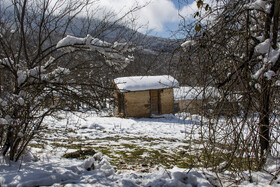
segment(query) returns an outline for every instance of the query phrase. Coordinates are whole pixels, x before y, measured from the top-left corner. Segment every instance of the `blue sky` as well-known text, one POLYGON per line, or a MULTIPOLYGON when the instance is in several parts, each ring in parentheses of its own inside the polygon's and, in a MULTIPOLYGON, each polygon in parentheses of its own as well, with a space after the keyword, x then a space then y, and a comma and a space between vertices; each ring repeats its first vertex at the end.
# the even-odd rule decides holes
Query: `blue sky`
POLYGON ((196 0, 171 0, 174 4, 177 9, 183 8, 182 7, 182 6, 186 6, 186 4, 190 4, 194 2, 196 0))

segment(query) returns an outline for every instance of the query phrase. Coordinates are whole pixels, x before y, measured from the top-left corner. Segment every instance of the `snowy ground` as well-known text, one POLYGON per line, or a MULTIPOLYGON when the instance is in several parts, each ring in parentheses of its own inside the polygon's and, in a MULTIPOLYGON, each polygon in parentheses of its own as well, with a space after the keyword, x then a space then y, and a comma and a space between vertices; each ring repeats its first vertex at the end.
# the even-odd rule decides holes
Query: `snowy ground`
MULTIPOLYGON (((200 141, 200 121, 198 116, 192 116, 192 119, 182 120, 172 115, 167 115, 161 118, 145 119, 125 119, 114 117, 101 117, 93 113, 81 114, 61 113, 59 116, 60 120, 50 117, 45 120, 46 127, 43 133, 30 143, 31 153, 25 155, 23 159, 17 163, 9 162, 4 158, 0 158, 0 186, 44 186, 48 185, 57 186, 64 185, 68 187, 73 186, 167 186, 210 186, 219 184, 215 174, 206 169, 198 168, 194 169, 193 166, 199 166, 199 163, 194 163, 192 155, 196 154, 202 149, 200 141), (188 152, 190 145, 192 152, 188 152)), ((264 173, 253 173, 253 183, 249 183, 245 180, 239 186, 267 186, 272 178, 270 174, 264 173)), ((272 169, 276 169, 277 164, 271 163, 272 169)), ((277 186, 277 179, 272 185, 277 186)), ((230 173, 225 173, 224 176, 230 176, 230 173)))

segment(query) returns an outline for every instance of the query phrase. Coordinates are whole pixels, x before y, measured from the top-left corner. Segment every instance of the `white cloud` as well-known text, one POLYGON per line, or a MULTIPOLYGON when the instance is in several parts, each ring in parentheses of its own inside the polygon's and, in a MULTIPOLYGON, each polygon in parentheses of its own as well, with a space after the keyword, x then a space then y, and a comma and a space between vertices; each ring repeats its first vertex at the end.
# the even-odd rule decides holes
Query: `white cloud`
MULTIPOLYGON (((137 26, 141 27, 142 26, 146 26, 139 30, 142 31, 149 30, 153 30, 156 32, 164 32, 167 23, 176 23, 173 25, 179 24, 179 22, 183 16, 185 20, 193 20, 195 14, 198 10, 197 1, 190 1, 189 0, 190 4, 180 4, 185 6, 180 7, 180 10, 177 9, 172 1, 173 0, 103 0, 99 2, 99 6, 105 8, 106 10, 110 10, 117 14, 116 18, 120 18, 123 14, 129 11, 129 10, 137 5, 142 6, 148 4, 128 17, 129 18, 136 18, 137 26)), ((204 0, 204 3, 208 3, 211 6, 213 2, 210 0, 204 0)), ((99 16, 103 16, 100 13, 104 13, 104 9, 99 12, 99 16)))
MULTIPOLYGON (((137 27, 141 27, 139 31, 144 32, 148 30, 152 30, 156 32, 163 32, 166 27, 166 24, 171 23, 175 26, 181 19, 179 14, 187 18, 193 17, 194 13, 197 9, 196 5, 196 1, 189 5, 182 7, 180 11, 176 8, 172 0, 95 0, 91 7, 86 8, 91 11, 90 12, 94 13, 94 17, 102 19, 105 17, 108 12, 112 12, 116 15, 111 17, 111 21, 113 19, 115 20, 120 18, 136 6, 140 7, 145 6, 136 11, 131 14, 126 16, 126 20, 136 19, 135 26, 137 27)), ((51 0, 52 6, 58 0, 51 0)), ((0 0, 6 3, 12 0, 0 0)), ((80 16, 85 16, 85 10, 80 16)))
POLYGON ((133 17, 137 19, 137 26, 141 27, 142 26, 148 26, 148 29, 152 29, 159 32, 163 30, 165 22, 178 22, 179 20, 178 11, 174 5, 171 0, 115 0, 102 0, 99 4, 100 8, 102 7, 97 15, 101 18, 104 13, 104 9, 112 11, 117 14, 117 18, 119 18, 134 7, 139 5, 139 7, 144 6, 144 7, 132 13, 128 18, 128 19, 133 17))
POLYGON ((180 11, 180 15, 181 15, 186 19, 190 19, 194 17, 195 12, 199 11, 198 10, 197 6, 197 2, 195 0, 193 3, 183 7, 180 11))
POLYGON ((153 0, 148 6, 139 11, 139 20, 142 24, 143 23, 147 20, 151 29, 155 29, 157 31, 162 31, 163 27, 163 25, 167 22, 177 22, 179 21, 178 10, 177 10, 172 2, 167 0, 153 0))
MULTIPOLYGON (((197 5, 197 2, 195 1, 190 4, 183 7, 180 11, 180 15, 182 15, 186 20, 190 20, 193 19, 196 12, 200 10, 198 9, 197 5)), ((219 2, 217 2, 210 0, 205 0, 203 1, 204 5, 209 4, 209 6, 213 8, 213 7, 217 7, 219 4, 219 2)), ((203 14, 201 15, 204 16, 208 13, 207 12, 203 10, 203 11, 199 13, 203 14)), ((211 17, 207 17, 209 18, 203 20, 203 22, 207 22, 206 21, 211 19, 211 17)), ((221 1, 220 4, 222 3, 221 1)))

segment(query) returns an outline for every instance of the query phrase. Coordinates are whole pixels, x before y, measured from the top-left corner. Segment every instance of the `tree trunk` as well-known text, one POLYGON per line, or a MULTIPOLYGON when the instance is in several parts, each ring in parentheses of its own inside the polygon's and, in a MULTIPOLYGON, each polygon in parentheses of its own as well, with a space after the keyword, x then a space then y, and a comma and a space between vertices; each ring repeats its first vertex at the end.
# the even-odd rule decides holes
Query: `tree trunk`
POLYGON ((270 121, 269 117, 270 113, 270 107, 271 81, 267 80, 264 79, 262 82, 262 91, 260 101, 260 114, 259 133, 259 138, 261 151, 260 155, 261 154, 259 169, 261 169, 265 163, 266 157, 270 147, 270 121))
MULTIPOLYGON (((261 158, 259 168, 260 169, 264 166, 266 159, 268 152, 269 154, 270 148, 270 118, 269 120, 271 107, 270 96, 272 92, 271 87, 272 83, 271 80, 267 80, 264 76, 262 79, 261 86, 262 90, 261 90, 259 115, 260 119, 259 128, 259 140, 261 150, 260 154, 261 158)), ((279 20, 279 12, 280 0, 275 0, 271 1, 272 6, 270 14, 267 14, 265 23, 264 34, 264 39, 267 39, 272 37, 272 48, 276 49, 277 47, 278 30, 279 20)), ((273 65, 274 66, 270 69, 276 72, 279 70, 279 58, 278 61, 273 65)))
POLYGON ((8 129, 7 135, 2 151, 3 156, 7 156, 5 155, 9 152, 8 151, 10 148, 13 141, 12 138, 13 138, 13 134, 12 132, 13 130, 11 126, 9 126, 8 129))

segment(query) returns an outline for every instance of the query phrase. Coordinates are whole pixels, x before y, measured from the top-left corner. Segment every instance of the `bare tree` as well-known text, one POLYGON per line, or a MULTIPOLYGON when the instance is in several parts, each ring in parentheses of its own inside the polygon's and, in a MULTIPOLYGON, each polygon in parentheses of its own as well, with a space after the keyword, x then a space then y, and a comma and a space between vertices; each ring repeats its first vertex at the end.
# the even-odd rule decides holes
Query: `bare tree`
MULTIPOLYGON (((279 53, 279 0, 263 1, 213 1, 209 4, 200 0, 197 3, 199 10, 195 15, 197 20, 188 27, 183 27, 189 29, 187 41, 182 44, 184 51, 182 51, 182 65, 189 67, 191 66, 196 73, 195 75, 198 79, 195 84, 204 86, 206 92, 209 85, 215 87, 219 95, 218 99, 206 97, 204 105, 201 106, 201 113, 208 121, 208 133, 204 137, 209 140, 205 144, 205 148, 204 156, 208 157, 208 161, 214 158, 220 158, 217 163, 212 162, 210 166, 215 166, 216 170, 232 169, 239 165, 239 170, 250 169, 262 169, 269 154, 279 155, 277 150, 273 149, 273 145, 278 144, 278 140, 273 133, 279 128, 279 122, 275 116, 279 116, 279 111, 276 106, 277 98, 277 81, 279 80, 280 62, 279 53), (229 115, 224 112, 228 110, 229 104, 234 101, 238 103, 240 115, 229 115), (212 106, 209 106, 209 100, 212 101, 212 106), (224 161, 224 165, 219 165, 224 161)), ((234 105, 230 105, 231 110, 234 110, 234 105)))
MULTIPOLYGON (((84 22, 74 31, 84 35, 75 37, 67 34, 71 32, 77 23, 77 16, 89 5, 96 1, 86 0, 82 1, 76 0, 64 0, 60 1, 44 0, 35 1, 22 0, 18 1, 10 1, 0 7, 0 69, 1 73, 0 104, 0 140, 1 152, 4 156, 8 156, 10 160, 17 161, 24 152, 31 139, 40 132, 44 117, 50 115, 59 110, 68 110, 72 111, 78 109, 85 104, 88 107, 98 109, 102 103, 100 98, 104 92, 104 88, 109 88, 108 83, 104 86, 104 81, 110 72, 104 70, 109 68, 116 71, 120 70, 126 66, 133 60, 132 51, 128 42, 123 43, 119 42, 107 42, 98 38, 101 33, 111 29, 115 25, 117 26, 124 17, 109 23, 100 30, 100 27, 95 37, 88 34, 94 34, 95 28, 88 24, 91 22, 84 22)), ((136 7, 129 12, 134 11, 140 7, 136 7)))

